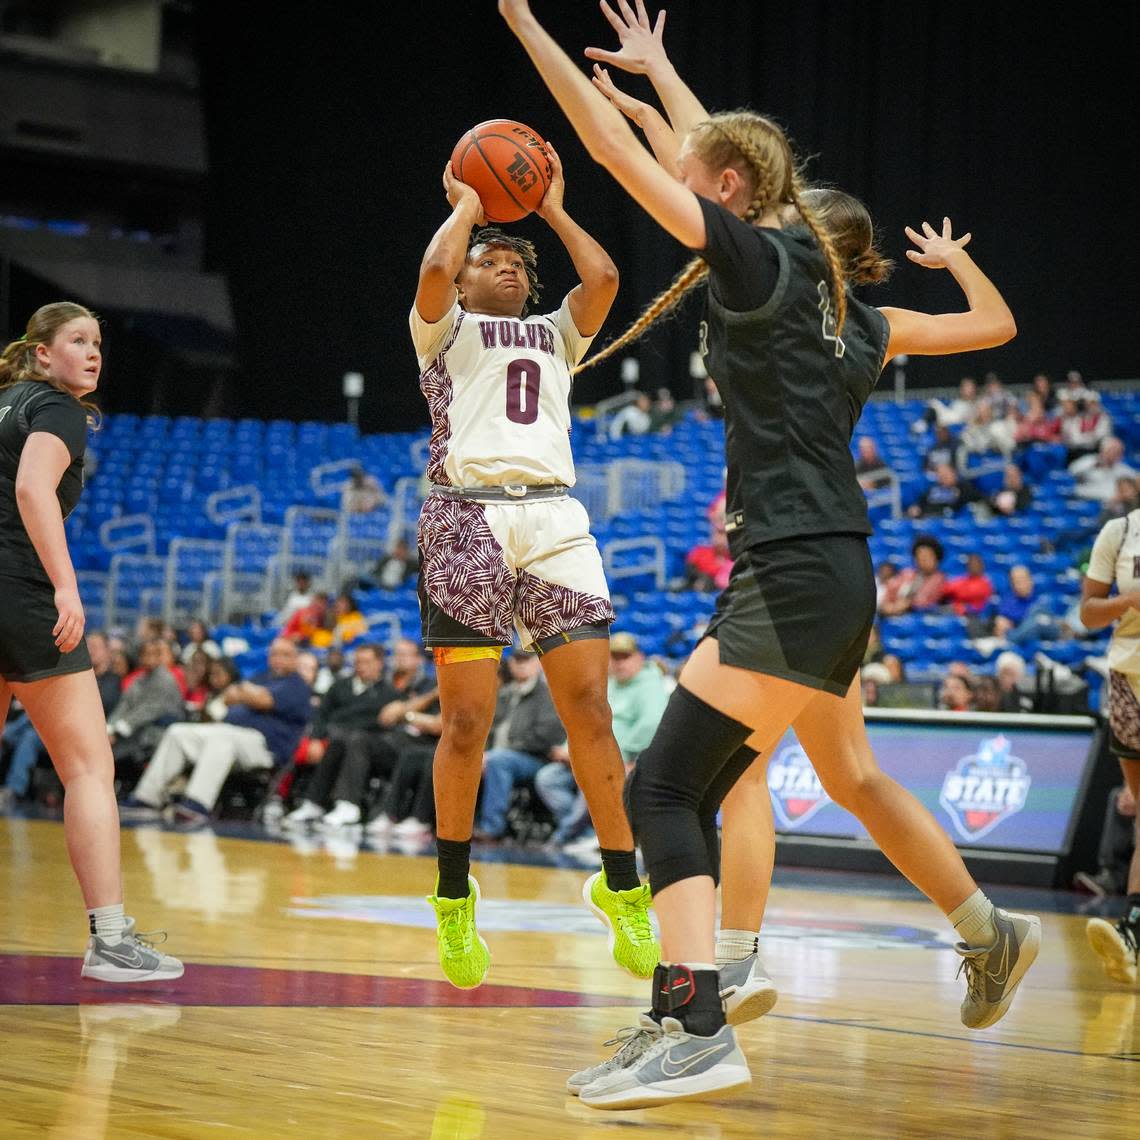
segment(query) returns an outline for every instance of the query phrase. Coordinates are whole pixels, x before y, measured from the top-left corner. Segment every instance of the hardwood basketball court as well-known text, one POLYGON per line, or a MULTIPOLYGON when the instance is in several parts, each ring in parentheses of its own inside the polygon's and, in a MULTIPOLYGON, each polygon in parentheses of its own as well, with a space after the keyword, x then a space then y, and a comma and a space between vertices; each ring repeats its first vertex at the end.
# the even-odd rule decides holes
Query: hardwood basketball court
POLYGON ((563 1091, 567 1075, 610 1054, 601 1043, 646 1007, 647 985, 623 975, 609 959, 604 931, 580 900, 586 865, 555 866, 532 852, 485 849, 473 867, 483 891, 479 926, 493 953, 488 981, 476 991, 457 991, 443 980, 435 955, 434 916, 425 900, 435 877, 431 855, 376 851, 347 839, 273 839, 249 824, 183 832, 156 825, 123 829, 127 905, 142 929, 166 928, 169 950, 188 964, 182 980, 150 987, 117 987, 79 979, 84 914, 56 820, 1 816, 0 1097, 3 1137, 422 1137, 437 1140, 607 1137, 1122 1137, 1130 1134, 1140 1088, 1140 1042, 1135 991, 1107 980, 1085 944, 1080 896, 994 887, 994 900, 1043 915, 1043 951, 1004 1021, 987 1031, 968 1032, 957 1019, 963 990, 950 927, 897 877, 778 870, 761 951, 781 993, 775 1011, 738 1032, 754 1076, 750 1090, 712 1100, 618 1114, 588 1109, 563 1091))

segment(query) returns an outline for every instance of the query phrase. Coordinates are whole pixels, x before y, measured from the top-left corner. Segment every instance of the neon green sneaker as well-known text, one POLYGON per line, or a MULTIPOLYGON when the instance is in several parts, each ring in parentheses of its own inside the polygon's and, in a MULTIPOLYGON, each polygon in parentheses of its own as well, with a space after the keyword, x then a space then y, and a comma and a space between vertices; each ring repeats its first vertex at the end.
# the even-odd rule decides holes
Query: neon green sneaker
POLYGON ((445 976, 457 988, 474 988, 482 983, 488 970, 490 957, 488 947, 477 931, 475 923, 475 908, 480 896, 478 883, 473 876, 469 876, 470 891, 465 899, 442 898, 437 895, 428 896, 427 900, 435 909, 438 921, 437 936, 440 962, 445 976))
POLYGON ((587 879, 582 888, 583 900, 609 929, 609 943, 611 954, 619 966, 634 977, 651 978, 660 958, 660 947, 648 913, 652 898, 649 884, 622 891, 614 891, 609 889, 603 869, 587 879))

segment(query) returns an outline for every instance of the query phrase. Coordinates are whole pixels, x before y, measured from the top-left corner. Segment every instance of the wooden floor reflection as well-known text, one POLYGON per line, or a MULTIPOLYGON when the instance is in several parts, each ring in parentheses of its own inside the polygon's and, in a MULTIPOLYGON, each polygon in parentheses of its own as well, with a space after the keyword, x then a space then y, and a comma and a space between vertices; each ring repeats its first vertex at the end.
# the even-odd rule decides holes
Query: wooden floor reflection
POLYGON ((621 974, 608 958, 604 933, 580 902, 583 871, 487 862, 476 865, 485 901, 481 926, 493 954, 487 985, 460 992, 440 980, 428 893, 433 865, 424 857, 267 842, 146 827, 123 831, 127 900, 141 927, 163 926, 188 969, 181 981, 145 991, 80 982, 81 913, 58 822, 0 818, 0 908, 6 920, 0 938, 0 1134, 4 1137, 419 1137, 441 1140, 540 1136, 545 1140, 630 1135, 641 1137, 1122 1137, 1130 1134, 1140 1087, 1140 1041, 1135 992, 1107 981, 1085 947, 1081 917, 1046 913, 1043 953, 1004 1022, 973 1034, 958 1023, 957 959, 940 916, 920 901, 861 891, 834 875, 810 889, 775 889, 763 952, 782 993, 775 1012, 739 1032, 754 1075, 749 1091, 719 1100, 623 1114, 599 1114, 564 1094, 567 1073, 603 1057, 602 1041, 644 1007, 645 986, 621 974))

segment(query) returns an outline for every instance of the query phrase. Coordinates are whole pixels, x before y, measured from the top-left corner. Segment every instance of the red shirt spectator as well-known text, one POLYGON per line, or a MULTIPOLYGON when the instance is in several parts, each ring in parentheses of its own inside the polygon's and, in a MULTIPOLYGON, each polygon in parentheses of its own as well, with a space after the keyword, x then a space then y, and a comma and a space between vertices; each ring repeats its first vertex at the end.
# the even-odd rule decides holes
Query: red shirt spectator
POLYGON ((968 614, 977 615, 984 611, 993 595, 994 587, 985 570, 984 563, 980 555, 970 554, 967 560, 967 573, 947 581, 942 598, 943 602, 950 605, 957 614, 964 616, 968 614))

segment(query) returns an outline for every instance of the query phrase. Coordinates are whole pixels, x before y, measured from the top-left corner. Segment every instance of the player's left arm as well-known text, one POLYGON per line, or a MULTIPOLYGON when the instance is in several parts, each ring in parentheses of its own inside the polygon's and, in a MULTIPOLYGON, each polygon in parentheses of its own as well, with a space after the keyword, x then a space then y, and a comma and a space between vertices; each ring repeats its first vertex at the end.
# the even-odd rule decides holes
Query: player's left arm
POLYGON ((547 143, 552 169, 552 179, 537 212, 561 240, 571 259, 580 282, 569 294, 569 308, 576 328, 583 337, 592 337, 599 331, 607 316, 617 293, 619 278, 617 267, 603 247, 568 215, 564 207, 564 182, 561 162, 553 147, 547 143))

